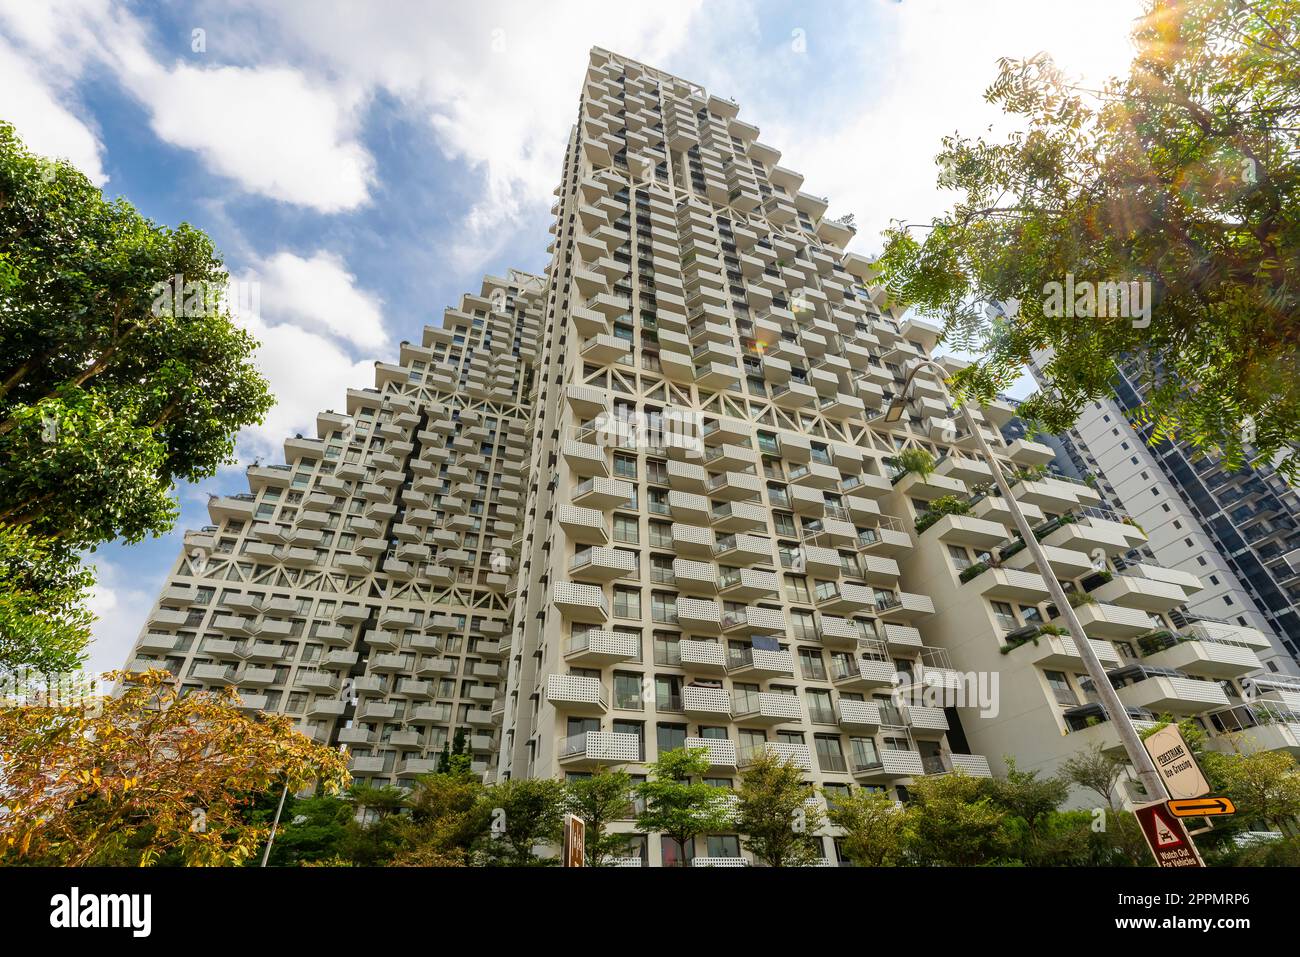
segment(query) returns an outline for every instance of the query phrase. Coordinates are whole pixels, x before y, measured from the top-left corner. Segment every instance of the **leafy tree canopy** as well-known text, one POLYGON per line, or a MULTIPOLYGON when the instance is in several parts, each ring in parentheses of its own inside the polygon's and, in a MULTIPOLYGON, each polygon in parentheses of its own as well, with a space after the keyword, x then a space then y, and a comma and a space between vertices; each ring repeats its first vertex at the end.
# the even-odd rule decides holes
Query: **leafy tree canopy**
POLYGON ((1136 55, 1129 74, 1093 91, 1073 86, 1045 55, 1003 61, 985 97, 1018 121, 1019 129, 1002 142, 956 135, 943 139, 938 184, 960 194, 952 209, 930 223, 922 239, 905 223, 887 229, 879 269, 892 299, 943 320, 944 341, 982 356, 952 379, 962 397, 986 401, 1013 381, 1036 349, 1054 351, 1044 372, 1055 385, 1022 405, 1020 414, 1052 433, 1068 429, 1086 403, 1110 393, 1118 357, 1133 357, 1151 391, 1135 422, 1152 427, 1154 439, 1177 438, 1222 453, 1230 468, 1251 456, 1286 457, 1279 467, 1292 480, 1300 479, 1300 320, 1300 141, 1300 0, 1150 0, 1134 32, 1136 55))

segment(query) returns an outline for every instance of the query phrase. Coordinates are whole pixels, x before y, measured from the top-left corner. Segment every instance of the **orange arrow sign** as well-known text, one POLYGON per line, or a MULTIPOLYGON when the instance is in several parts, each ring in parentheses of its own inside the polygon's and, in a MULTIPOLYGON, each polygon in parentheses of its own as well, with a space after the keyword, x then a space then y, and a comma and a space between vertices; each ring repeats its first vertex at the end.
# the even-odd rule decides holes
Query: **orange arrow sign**
POLYGON ((1170 800, 1167 803, 1168 810, 1177 817, 1196 817, 1226 815, 1234 814, 1236 809, 1233 803, 1230 799, 1222 797, 1207 797, 1192 799, 1170 800))

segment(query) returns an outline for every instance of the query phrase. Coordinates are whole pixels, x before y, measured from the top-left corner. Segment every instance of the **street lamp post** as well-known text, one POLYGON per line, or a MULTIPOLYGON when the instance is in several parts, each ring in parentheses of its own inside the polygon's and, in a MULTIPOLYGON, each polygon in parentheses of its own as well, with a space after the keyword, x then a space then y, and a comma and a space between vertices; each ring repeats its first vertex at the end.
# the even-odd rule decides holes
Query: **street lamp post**
MULTIPOLYGON (((961 409, 964 424, 969 429, 992 472, 998 488, 1014 518, 1017 529, 1047 585, 1052 598, 1067 627, 1113 725, 1138 776, 1151 801, 1164 800, 1168 795, 1157 770, 1126 710, 1121 702, 1064 591, 1052 570, 1045 554, 1010 489, 999 462, 995 458, 976 422, 970 414, 969 404, 963 403, 961 409)), ((886 422, 897 422, 901 417, 914 377, 921 368, 928 367, 945 379, 948 372, 932 360, 922 358, 910 371, 899 396, 893 399, 884 417, 886 422)))

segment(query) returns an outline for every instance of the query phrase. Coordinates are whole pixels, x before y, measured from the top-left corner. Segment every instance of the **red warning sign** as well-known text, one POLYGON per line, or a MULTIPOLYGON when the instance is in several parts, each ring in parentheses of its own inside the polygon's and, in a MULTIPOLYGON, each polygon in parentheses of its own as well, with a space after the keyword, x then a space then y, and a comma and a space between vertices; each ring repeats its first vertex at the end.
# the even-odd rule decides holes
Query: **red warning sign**
POLYGON ((1181 821, 1170 812, 1163 801, 1137 806, 1134 812, 1142 828, 1144 836, 1159 867, 1201 867, 1205 866, 1181 821))

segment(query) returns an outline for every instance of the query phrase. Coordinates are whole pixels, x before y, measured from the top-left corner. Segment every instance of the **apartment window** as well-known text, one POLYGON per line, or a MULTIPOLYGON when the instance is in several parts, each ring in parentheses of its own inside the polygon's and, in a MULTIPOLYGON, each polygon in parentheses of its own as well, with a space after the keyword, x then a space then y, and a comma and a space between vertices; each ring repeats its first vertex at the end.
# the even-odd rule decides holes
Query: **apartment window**
POLYGON ((1044 676, 1057 702, 1062 705, 1069 707, 1078 705, 1078 699, 1065 674, 1058 671, 1045 671, 1044 676))
POLYGON ((712 857, 736 858, 741 856, 738 836, 733 835, 710 835, 706 838, 707 850, 707 856, 712 857))
POLYGON ((823 689, 809 689, 807 693, 810 719, 814 723, 835 724, 837 719, 833 705, 831 693, 823 689))
POLYGON ((653 639, 655 663, 660 665, 679 666, 681 662, 680 651, 680 638, 677 634, 665 632, 654 632, 653 639))
POLYGON ((790 620, 792 624, 791 631, 793 636, 798 639, 809 640, 817 640, 818 635, 814 615, 810 612, 799 610, 791 610, 790 620))
POLYGON ((653 592, 652 597, 652 620, 658 623, 677 624, 677 617, 676 596, 660 592, 653 592))
POLYGON ((786 596, 789 601, 809 603, 811 598, 806 579, 802 577, 784 575, 786 596))
POLYGON ((687 735, 687 725, 659 723, 656 728, 657 736, 656 742, 658 754, 661 755, 668 751, 684 748, 687 735))
POLYGON ((615 672, 613 678, 615 707, 624 710, 642 710, 644 706, 642 696, 642 677, 639 673, 621 672, 615 672))
POLYGON ((998 601, 992 601, 991 604, 993 613, 1000 627, 1007 631, 1015 630, 1018 626, 1012 606, 1004 602, 998 601))
POLYGON ((649 525, 649 542, 652 547, 673 548, 673 541, 670 523, 651 521, 649 525))
POLYGON ((615 454, 614 459, 614 472, 616 477, 628 479, 636 479, 638 471, 636 458, 628 456, 615 454))
POLYGON ((672 675, 656 675, 655 680, 656 709, 660 711, 681 711, 683 706, 681 693, 682 685, 682 677, 672 675))
POLYGON ((619 542, 630 544, 639 544, 639 520, 634 517, 615 514, 613 519, 614 539, 619 542))
POLYGON ((947 545, 949 555, 954 567, 959 573, 970 567, 973 563, 966 548, 954 545, 947 545))
POLYGON ((641 599, 640 590, 618 586, 614 589, 614 616, 619 618, 634 619, 641 619, 641 599))
POLYGON ((825 665, 820 650, 811 648, 798 648, 798 656, 802 675, 807 680, 826 680, 826 675, 825 665))
POLYGON ((660 584, 673 584, 675 580, 673 569, 673 558, 669 556, 657 555, 651 555, 650 559, 651 569, 651 581, 660 584))
POLYGON ((839 736, 823 735, 814 735, 814 742, 818 765, 821 771, 833 773, 847 773, 847 768, 839 736))

